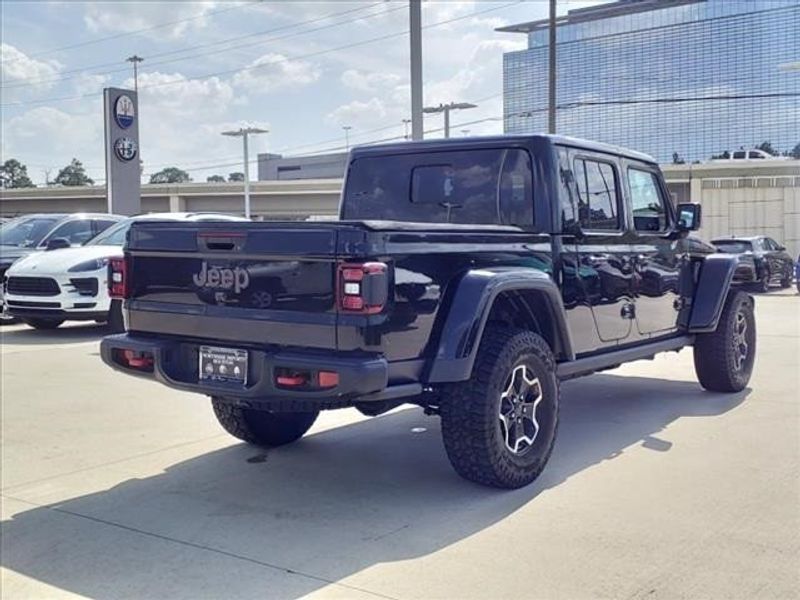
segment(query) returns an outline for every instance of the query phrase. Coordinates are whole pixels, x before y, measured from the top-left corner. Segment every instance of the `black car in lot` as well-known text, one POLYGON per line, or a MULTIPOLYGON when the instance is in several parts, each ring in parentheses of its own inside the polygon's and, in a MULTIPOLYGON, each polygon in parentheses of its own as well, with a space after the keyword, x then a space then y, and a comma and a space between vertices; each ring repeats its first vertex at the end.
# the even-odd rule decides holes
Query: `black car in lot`
POLYGON ((721 252, 739 255, 740 261, 737 273, 745 268, 754 270, 752 280, 759 291, 766 292, 772 284, 776 284, 783 288, 787 288, 791 286, 794 264, 793 260, 784 247, 770 237, 764 236, 753 236, 751 237, 732 237, 714 239, 711 243, 721 252))
POLYGON ((621 148, 558 136, 531 135, 438 140, 356 148, 350 154, 338 221, 223 223, 135 222, 129 232, 123 256, 108 263, 112 296, 122 298, 126 334, 106 337, 101 346, 102 359, 115 370, 159 381, 173 388, 209 395, 217 419, 230 434, 251 443, 277 447, 297 440, 311 427, 320 410, 353 407, 372 417, 409 402, 440 418, 445 449, 456 471, 471 481, 510 489, 528 484, 541 473, 553 448, 558 420, 560 381, 694 345, 695 370, 702 387, 717 392, 739 392, 747 385, 754 363, 756 344, 753 297, 729 286, 738 260, 729 254, 712 253, 688 236, 700 226, 700 205, 673 205, 658 165, 651 157, 621 148))

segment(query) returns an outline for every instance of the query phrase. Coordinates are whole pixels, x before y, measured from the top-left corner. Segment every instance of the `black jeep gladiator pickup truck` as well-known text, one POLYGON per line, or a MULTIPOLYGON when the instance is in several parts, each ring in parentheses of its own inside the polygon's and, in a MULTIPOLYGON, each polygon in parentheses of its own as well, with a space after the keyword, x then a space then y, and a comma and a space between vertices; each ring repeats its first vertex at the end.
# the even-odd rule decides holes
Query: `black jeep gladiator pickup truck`
POLYGON ((532 482, 543 469, 553 447, 558 421, 560 381, 692 345, 699 384, 710 391, 735 392, 747 386, 754 362, 756 337, 752 297, 729 286, 737 263, 734 255, 694 253, 686 235, 700 225, 700 207, 692 204, 673 206, 657 164, 649 156, 612 146, 556 136, 534 135, 442 140, 356 148, 351 153, 337 222, 188 223, 140 221, 131 226, 123 258, 109 264, 111 295, 124 299, 125 334, 106 337, 101 346, 103 361, 119 371, 155 379, 171 387, 208 395, 220 424, 236 438, 270 447, 296 441, 311 427, 320 410, 354 406, 366 415, 378 415, 406 402, 440 416, 445 449, 456 471, 469 480, 512 489, 532 482))

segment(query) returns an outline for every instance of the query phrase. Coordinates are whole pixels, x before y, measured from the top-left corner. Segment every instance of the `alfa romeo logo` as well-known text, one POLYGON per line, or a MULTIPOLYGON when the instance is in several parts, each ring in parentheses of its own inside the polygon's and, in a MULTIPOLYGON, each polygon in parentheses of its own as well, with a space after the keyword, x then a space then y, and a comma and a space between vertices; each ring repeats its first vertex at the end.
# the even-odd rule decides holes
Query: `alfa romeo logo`
POLYGON ((118 158, 123 161, 129 161, 135 158, 137 154, 137 143, 132 138, 126 137, 120 137, 114 143, 114 151, 118 158))
POLYGON ((115 120, 121 128, 126 129, 133 124, 135 116, 135 111, 133 102, 129 96, 125 95, 120 95, 117 99, 114 106, 114 112, 115 120))

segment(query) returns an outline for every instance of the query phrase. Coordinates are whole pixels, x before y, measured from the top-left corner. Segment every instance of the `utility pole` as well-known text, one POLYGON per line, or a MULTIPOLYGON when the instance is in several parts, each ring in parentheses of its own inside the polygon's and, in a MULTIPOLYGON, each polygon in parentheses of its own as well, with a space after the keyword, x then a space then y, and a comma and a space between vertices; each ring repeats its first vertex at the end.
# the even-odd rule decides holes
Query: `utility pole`
POLYGON ((556 31, 556 6, 557 0, 549 0, 549 46, 548 57, 549 61, 548 92, 548 133, 552 134, 556 134, 556 31))
POLYGON ((443 113, 444 119, 444 138, 450 138, 450 111, 453 110, 468 109, 477 107, 477 105, 470 103, 459 103, 451 102, 448 104, 440 104, 434 107, 425 107, 423 110, 424 113, 443 113))
POLYGON ((346 148, 346 152, 349 152, 349 132, 352 128, 352 126, 346 125, 342 126, 343 131, 344 130, 345 134, 346 148))
POLYGON ((244 178, 244 193, 245 217, 249 220, 251 216, 250 195, 249 158, 248 137, 251 134, 268 133, 269 130, 252 127, 247 127, 236 130, 226 131, 222 132, 222 135, 233 137, 242 137, 243 141, 244 178))
POLYGON ((125 62, 130 62, 133 64, 134 76, 134 84, 135 90, 138 95, 138 64, 143 62, 144 58, 137 56, 139 55, 134 55, 127 58, 125 62))
POLYGON ((402 120, 404 127, 404 139, 407 140, 409 139, 409 132, 408 127, 411 122, 411 119, 402 119, 402 120))
POLYGON ((412 140, 423 140, 423 115, 422 64, 422 40, 421 17, 421 0, 409 0, 410 50, 410 68, 412 140))

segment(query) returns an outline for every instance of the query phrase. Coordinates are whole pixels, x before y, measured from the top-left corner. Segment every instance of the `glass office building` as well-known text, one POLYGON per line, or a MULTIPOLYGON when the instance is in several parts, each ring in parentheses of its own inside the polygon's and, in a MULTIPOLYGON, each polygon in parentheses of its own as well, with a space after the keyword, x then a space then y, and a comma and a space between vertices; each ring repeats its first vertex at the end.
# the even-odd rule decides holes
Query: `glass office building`
MULTIPOLYGON (((800 140, 800 0, 621 0, 608 4, 571 11, 557 21, 557 133, 617 144, 646 152, 663 162, 672 162, 675 153, 684 161, 704 160, 741 147, 752 148, 767 140, 778 151, 791 151, 800 140)), ((505 27, 499 30, 527 34, 528 49, 504 54, 504 129, 509 134, 547 131, 548 73, 548 21, 542 20, 505 27)))

